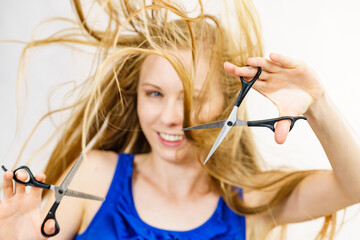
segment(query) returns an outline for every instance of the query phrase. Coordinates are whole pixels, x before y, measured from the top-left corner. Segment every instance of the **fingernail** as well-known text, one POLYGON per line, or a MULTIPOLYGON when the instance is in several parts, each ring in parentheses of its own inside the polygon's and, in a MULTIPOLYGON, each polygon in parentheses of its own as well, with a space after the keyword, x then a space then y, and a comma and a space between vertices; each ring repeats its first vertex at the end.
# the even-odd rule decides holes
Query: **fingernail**
POLYGON ((235 65, 229 62, 225 62, 224 65, 226 65, 230 67, 232 66, 236 66, 235 65))
POLYGON ((272 58, 276 59, 277 61, 281 61, 281 56, 280 55, 276 53, 272 53, 272 58))
POLYGON ((9 169, 5 174, 6 177, 8 178, 12 178, 12 173, 9 169))
POLYGON ((15 175, 16 175, 17 178, 22 178, 23 175, 21 171, 17 171, 15 175))
POLYGON ((17 173, 16 171, 16 177, 20 179, 24 179, 27 178, 27 174, 26 173, 22 171, 18 171, 17 173))

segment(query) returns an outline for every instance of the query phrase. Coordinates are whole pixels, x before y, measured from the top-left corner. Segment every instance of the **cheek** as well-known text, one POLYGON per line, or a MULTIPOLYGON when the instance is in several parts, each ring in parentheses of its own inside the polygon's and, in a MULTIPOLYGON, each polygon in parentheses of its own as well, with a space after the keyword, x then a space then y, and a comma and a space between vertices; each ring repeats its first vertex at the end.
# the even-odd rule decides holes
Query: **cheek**
POLYGON ((149 108, 146 103, 146 102, 142 96, 138 96, 137 101, 137 113, 141 128, 143 129, 145 126, 148 118, 146 117, 148 114, 147 112, 149 108))
POLYGON ((137 113, 141 128, 145 133, 150 127, 151 129, 151 125, 154 125, 159 118, 159 114, 161 111, 161 104, 158 102, 150 100, 144 96, 139 95, 137 99, 137 113))

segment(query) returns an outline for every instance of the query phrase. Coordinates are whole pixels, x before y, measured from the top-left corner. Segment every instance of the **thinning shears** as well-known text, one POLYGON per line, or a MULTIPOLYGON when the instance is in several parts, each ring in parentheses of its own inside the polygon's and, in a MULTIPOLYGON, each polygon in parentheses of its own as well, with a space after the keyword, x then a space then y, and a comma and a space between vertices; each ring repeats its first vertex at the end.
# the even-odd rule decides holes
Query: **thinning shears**
POLYGON ((257 79, 260 77, 262 71, 261 67, 258 67, 258 70, 255 76, 252 80, 248 82, 242 77, 240 77, 242 85, 241 90, 235 102, 235 104, 227 120, 218 121, 199 125, 186 128, 182 129, 183 131, 200 129, 221 128, 222 129, 217 138, 204 162, 205 165, 206 163, 218 147, 229 132, 232 127, 235 126, 263 127, 267 127, 273 131, 275 131, 275 125, 278 121, 285 120, 291 120, 290 131, 294 125, 297 120, 302 119, 306 120, 306 117, 300 116, 296 117, 290 116, 285 116, 277 118, 253 121, 244 121, 237 118, 237 113, 240 105, 248 92, 257 79))
MULTIPOLYGON (((75 163, 63 181, 60 186, 51 185, 37 181, 31 171, 27 166, 22 166, 14 170, 13 180, 17 182, 26 186, 29 186, 46 189, 49 189, 53 191, 55 195, 55 201, 44 220, 41 227, 41 231, 42 235, 46 237, 50 237, 54 236, 58 234, 60 230, 58 223, 55 216, 56 211, 63 197, 64 196, 68 196, 87 199, 95 200, 100 201, 106 200, 102 197, 95 196, 90 194, 80 192, 69 189, 68 188, 84 157, 81 155, 75 163), (45 224, 49 219, 53 219, 55 222, 55 232, 49 235, 45 233, 44 228, 45 224), (16 175, 16 173, 21 170, 25 170, 28 174, 28 178, 24 181, 19 180, 16 175)), ((7 169, 2 165, 2 168, 6 173, 7 169)))

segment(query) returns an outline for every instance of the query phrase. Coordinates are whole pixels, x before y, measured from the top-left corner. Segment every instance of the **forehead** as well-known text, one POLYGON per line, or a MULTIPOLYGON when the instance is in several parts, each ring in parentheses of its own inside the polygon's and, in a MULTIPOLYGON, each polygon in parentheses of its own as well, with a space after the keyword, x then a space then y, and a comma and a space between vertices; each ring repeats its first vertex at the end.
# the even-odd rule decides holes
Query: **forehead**
MULTIPOLYGON (((145 59, 142 65, 140 75, 140 84, 146 82, 150 82, 162 85, 171 85, 174 87, 179 85, 182 89, 182 84, 181 80, 179 76, 172 65, 166 58, 159 56, 155 54, 149 54, 145 59)), ((204 56, 200 54, 196 60, 196 71, 195 84, 194 82, 195 89, 201 89, 201 88, 205 81, 209 70, 209 59, 204 56)), ((169 50, 169 54, 176 56, 180 60, 182 65, 185 67, 187 71, 190 71, 192 60, 191 50, 169 50)))

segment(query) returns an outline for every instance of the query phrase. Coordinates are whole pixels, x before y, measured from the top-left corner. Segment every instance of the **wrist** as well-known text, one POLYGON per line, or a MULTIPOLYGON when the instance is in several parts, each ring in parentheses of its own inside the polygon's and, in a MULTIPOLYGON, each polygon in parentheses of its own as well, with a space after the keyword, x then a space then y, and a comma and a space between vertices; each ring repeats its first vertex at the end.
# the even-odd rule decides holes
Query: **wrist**
POLYGON ((305 117, 309 118, 320 119, 323 117, 324 107, 329 106, 330 104, 330 100, 328 94, 325 92, 312 103, 304 114, 305 117))

